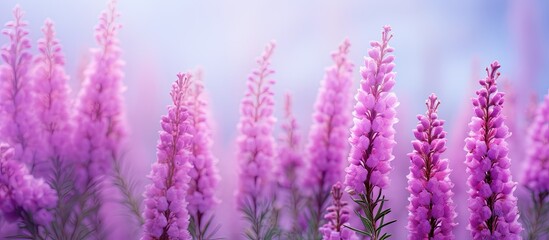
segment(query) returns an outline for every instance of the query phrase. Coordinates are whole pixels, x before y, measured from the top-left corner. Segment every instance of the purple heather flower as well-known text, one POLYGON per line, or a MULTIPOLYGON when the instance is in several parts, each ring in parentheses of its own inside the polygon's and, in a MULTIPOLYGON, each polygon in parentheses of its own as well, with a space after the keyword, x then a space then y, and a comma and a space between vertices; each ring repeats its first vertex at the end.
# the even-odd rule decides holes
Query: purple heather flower
POLYGON ((123 62, 120 57, 121 53, 117 36, 119 30, 121 26, 117 21, 119 14, 116 9, 115 2, 111 2, 108 9, 101 14, 96 30, 95 35, 99 48, 92 50, 92 58, 89 64, 77 99, 75 120, 77 126, 74 137, 75 149, 75 156, 80 162, 80 167, 77 173, 78 179, 77 185, 83 188, 100 177, 110 173, 114 161, 120 157, 122 144, 126 133, 126 129, 123 106, 122 93, 125 88, 122 83, 123 74, 122 70, 123 62))
POLYGON ((292 234, 299 234, 301 230, 298 222, 302 206, 301 180, 300 175, 304 165, 301 144, 301 137, 297 121, 292 110, 292 96, 286 93, 285 98, 284 109, 285 117, 281 127, 282 127, 282 135, 279 140, 278 158, 277 158, 279 165, 277 169, 277 177, 279 186, 279 190, 284 199, 282 200, 289 211, 288 215, 286 216, 290 224, 289 229, 292 234))
POLYGON ((6 220, 11 222, 16 221, 21 221, 25 224, 31 223, 43 226, 47 226, 53 219, 50 209, 54 208, 57 203, 57 197, 54 190, 40 178, 35 178, 30 173, 27 167, 15 159, 15 154, 14 149, 5 144, 3 142, 0 146, 0 213, 6 220))
MULTIPOLYGON (((188 209, 194 224, 196 239, 202 239, 208 237, 206 232, 208 218, 213 217, 213 208, 219 201, 214 195, 220 177, 215 166, 217 160, 213 155, 211 149, 212 141, 211 130, 207 113, 208 106, 203 93, 204 89, 202 79, 198 79, 194 79, 192 88, 188 100, 188 108, 191 113, 190 120, 193 126, 192 141, 190 146, 192 155, 190 161, 192 167, 189 172, 190 180, 189 187, 187 193, 188 209)), ((202 74, 197 74, 199 78, 202 74)))
POLYGON ((391 170, 390 162, 394 159, 392 152, 393 148, 396 143, 394 139, 395 132, 394 125, 398 121, 395 109, 399 103, 396 96, 391 90, 395 83, 394 56, 389 54, 394 51, 388 44, 392 37, 390 26, 384 26, 382 33, 382 41, 369 43, 372 47, 368 52, 369 57, 365 61, 365 66, 361 68, 362 79, 355 98, 357 101, 353 111, 354 125, 351 129, 351 136, 348 140, 352 147, 348 159, 349 165, 346 169, 345 183, 347 192, 365 203, 359 203, 360 207, 369 211, 365 213, 372 226, 371 230, 365 229, 372 239, 377 240, 385 235, 381 230, 384 220, 381 216, 375 217, 374 209, 379 208, 384 216, 390 212, 381 209, 386 200, 381 190, 386 188, 389 182, 388 175, 391 170))
POLYGON ((530 147, 527 152, 527 158, 524 177, 523 175, 522 183, 530 192, 530 210, 526 216, 531 221, 525 221, 528 232, 528 239, 540 239, 549 237, 549 214, 546 213, 549 211, 549 91, 543 101, 539 106, 528 131, 529 139, 528 143, 530 147))
POLYGON ((147 186, 144 196, 145 210, 144 214, 145 222, 143 239, 191 239, 188 231, 189 219, 186 196, 190 179, 189 172, 192 167, 190 161, 192 154, 191 149, 193 138, 192 112, 185 103, 190 85, 190 75, 185 73, 179 73, 177 81, 172 85, 171 96, 174 104, 168 107, 168 114, 162 117, 160 136, 157 148, 157 162, 153 164, 149 177, 153 182, 147 186))
POLYGON ((0 106, 1 112, 0 137, 15 149, 15 159, 27 165, 32 174, 36 166, 42 163, 36 157, 36 149, 37 135, 35 134, 36 120, 33 110, 33 102, 31 92, 31 72, 32 57, 29 52, 30 46, 30 42, 27 36, 30 33, 26 30, 27 22, 22 20, 24 13, 18 5, 13 9, 14 20, 7 23, 5 29, 1 32, 11 40, 8 44, 3 46, 1 50, 1 56, 5 64, 0 67, 0 106))
POLYGON ((389 54, 394 50, 387 45, 391 37, 390 33, 391 27, 385 26, 382 36, 382 42, 371 42, 372 49, 368 51, 370 58, 365 59, 365 66, 361 68, 362 81, 355 97, 357 101, 353 112, 354 118, 354 125, 351 130, 349 141, 351 145, 351 149, 345 182, 348 191, 352 194, 368 194, 376 187, 381 189, 386 188, 389 182, 388 174, 391 169, 390 163, 394 158, 392 151, 395 144, 394 137, 395 130, 393 126, 397 121, 395 108, 399 105, 396 95, 391 90, 395 83, 395 77, 396 73, 392 71, 395 65, 393 61, 395 56, 389 54))
POLYGON ((273 108, 274 102, 272 88, 275 82, 270 76, 274 72, 270 67, 270 61, 275 45, 272 41, 265 49, 261 57, 257 60, 258 66, 249 77, 247 83, 247 91, 244 98, 241 103, 241 114, 240 121, 238 125, 239 135, 237 139, 238 147, 238 152, 237 156, 239 163, 239 183, 238 190, 236 194, 238 209, 250 220, 250 231, 247 232, 249 238, 259 239, 263 239, 268 231, 261 217, 263 213, 271 211, 268 207, 272 204, 273 198, 273 189, 274 182, 271 174, 272 162, 275 155, 275 141, 272 133, 274 123, 276 120, 273 116, 273 108))
POLYGON ((327 221, 319 230, 322 235, 322 240, 357 240, 359 239, 354 232, 350 229, 343 225, 348 222, 349 218, 349 214, 348 203, 342 200, 343 196, 343 189, 342 183, 338 182, 333 185, 331 192, 333 200, 332 205, 327 208, 327 214, 324 216, 327 221))
POLYGON ((488 77, 479 81, 482 88, 476 92, 477 98, 472 99, 474 115, 471 119, 469 137, 465 139, 466 163, 467 167, 469 191, 469 201, 470 219, 468 227, 472 234, 473 239, 519 239, 522 228, 518 220, 519 215, 517 207, 517 200, 513 193, 517 184, 513 181, 509 168, 511 163, 507 155, 509 151, 506 140, 510 134, 504 122, 502 111, 504 100, 504 94, 497 89, 496 80, 498 78, 500 65, 496 60, 487 70, 488 77))
POLYGON ((67 160, 67 149, 70 149, 67 139, 70 139, 70 132, 72 128, 69 122, 69 88, 67 84, 68 77, 64 70, 64 57, 61 51, 61 47, 58 41, 55 37, 54 26, 50 20, 46 20, 45 24, 42 30, 44 37, 38 41, 38 45, 39 53, 35 61, 33 88, 35 94, 34 101, 38 119, 38 131, 43 140, 40 144, 39 154, 40 158, 46 159, 48 164, 44 164, 44 170, 49 170, 55 164, 61 166, 67 166, 62 160, 67 160), (53 160, 55 163, 48 163, 53 160))
POLYGON ((522 184, 532 191, 537 194, 541 193, 545 193, 549 194, 549 91, 538 108, 533 121, 529 130, 529 148, 525 174, 522 180, 522 184))
POLYGON ((351 94, 353 65, 347 57, 349 52, 350 42, 346 39, 339 47, 338 51, 332 53, 332 58, 335 64, 327 69, 316 99, 315 108, 313 115, 313 122, 310 130, 309 143, 307 147, 308 169, 308 174, 305 180, 305 184, 306 188, 311 190, 309 197, 311 201, 312 211, 309 220, 312 224, 311 229, 316 235, 321 224, 322 216, 328 202, 331 186, 342 179, 343 166, 344 160, 347 155, 348 147, 345 140, 348 136, 348 129, 350 125, 351 116, 349 113, 352 99, 351 94))
POLYGON ((454 209, 455 207, 451 198, 453 195, 452 191, 453 185, 449 178, 450 170, 448 166, 448 159, 442 159, 441 155, 446 149, 446 133, 443 129, 444 121, 438 119, 437 110, 440 103, 436 95, 431 94, 426 102, 427 108, 426 114, 417 116, 419 122, 416 128, 413 132, 416 140, 412 141, 414 151, 408 155, 411 161, 410 172, 408 176, 408 189, 410 193, 409 215, 408 219, 409 239, 455 239, 452 230, 455 225, 454 220, 456 215, 454 209))

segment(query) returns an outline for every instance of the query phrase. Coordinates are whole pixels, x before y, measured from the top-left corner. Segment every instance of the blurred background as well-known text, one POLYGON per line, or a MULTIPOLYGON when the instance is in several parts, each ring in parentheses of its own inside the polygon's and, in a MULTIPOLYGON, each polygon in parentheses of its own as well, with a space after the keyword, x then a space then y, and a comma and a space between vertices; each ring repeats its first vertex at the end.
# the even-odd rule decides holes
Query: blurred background
MULTIPOLYGON (((458 214, 457 239, 465 239, 467 221, 465 172, 463 144, 471 114, 470 100, 477 88, 477 80, 485 76, 485 68, 494 60, 499 60, 502 66, 501 87, 507 94, 506 112, 513 135, 510 141, 514 179, 520 179, 525 147, 524 142, 530 106, 541 99, 549 87, 549 1, 506 1, 493 0, 481 1, 415 1, 294 1, 290 0, 268 1, 213 1, 136 1, 122 0, 118 2, 123 27, 120 36, 126 74, 125 78, 127 115, 131 130, 126 162, 133 177, 140 182, 140 187, 148 183, 146 177, 154 160, 160 115, 165 114, 169 98, 168 92, 177 72, 202 68, 215 122, 215 153, 222 178, 218 195, 223 201, 218 208, 218 222, 222 225, 220 236, 230 239, 239 239, 240 222, 234 204, 237 175, 235 152, 236 125, 239 117, 239 103, 244 93, 246 80, 264 46, 273 38, 278 44, 272 61, 275 71, 276 115, 281 118, 283 93, 294 93, 294 106, 304 137, 308 131, 315 98, 326 67, 332 64, 330 54, 345 37, 349 38, 352 44, 350 58, 355 64, 355 86, 360 81, 359 69, 371 41, 380 39, 382 25, 392 25, 394 37, 392 41, 396 58, 397 83, 394 89, 401 103, 398 109, 397 144, 388 196, 393 212, 392 217, 399 221, 390 228, 396 239, 404 239, 407 211, 406 177, 409 163, 406 153, 411 151, 412 128, 416 125, 415 115, 425 111, 424 101, 430 93, 435 92, 442 102, 439 115, 447 121, 445 128, 448 133, 449 147, 447 151, 455 187, 458 214)), ((47 16, 53 20, 66 57, 73 93, 77 92, 91 47, 95 46, 93 30, 100 12, 106 7, 105 1, 60 1, 2 0, 0 4, 0 23, 12 20, 11 9, 19 3, 25 12, 34 46, 41 33, 40 29, 47 16)), ((7 43, 7 37, 1 36, 0 45, 7 43)))

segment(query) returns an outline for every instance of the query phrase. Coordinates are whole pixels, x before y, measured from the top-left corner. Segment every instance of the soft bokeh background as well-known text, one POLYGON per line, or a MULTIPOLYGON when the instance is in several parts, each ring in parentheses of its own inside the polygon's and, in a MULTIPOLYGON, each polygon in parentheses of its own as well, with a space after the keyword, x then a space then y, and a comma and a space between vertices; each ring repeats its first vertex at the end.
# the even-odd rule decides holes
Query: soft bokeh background
MULTIPOLYGON (((467 222, 465 173, 463 143, 471 113, 470 99, 474 94, 477 79, 484 76, 484 68, 497 58, 501 63, 505 89, 509 93, 507 111, 513 132, 511 143, 515 179, 519 179, 524 157, 525 117, 529 105, 546 93, 549 86, 549 1, 502 1, 498 0, 478 1, 375 1, 371 0, 339 1, 236 1, 140 1, 120 0, 119 5, 123 27, 120 37, 126 63, 126 103, 131 132, 127 161, 133 176, 144 185, 150 164, 154 161, 159 118, 169 102, 169 90, 176 73, 200 66, 204 71, 215 121, 215 154, 219 159, 222 178, 218 195, 223 201, 218 208, 218 221, 223 225, 220 234, 228 239, 239 239, 239 215, 234 211, 233 197, 237 173, 234 149, 240 101, 245 87, 245 81, 264 45, 273 38, 278 44, 273 60, 276 83, 277 116, 281 116, 283 92, 294 92, 295 111, 303 130, 308 131, 315 97, 326 67, 332 63, 329 55, 346 36, 352 43, 350 58, 356 65, 356 86, 359 79, 358 69, 369 46, 369 41, 379 39, 382 25, 389 24, 393 27, 397 77, 396 92, 400 100, 396 155, 388 195, 394 212, 392 217, 400 220, 391 227, 396 240, 405 238, 407 195, 405 190, 409 161, 405 154, 410 151, 411 130, 416 124, 415 114, 424 113, 424 99, 432 92, 437 93, 442 101, 440 116, 447 121, 449 148, 446 155, 450 159, 458 207, 457 238, 465 239, 467 222)), ((18 2, 26 12, 34 43, 40 35, 40 28, 45 18, 50 17, 56 24, 57 34, 63 45, 73 92, 77 92, 82 70, 87 60, 88 48, 95 46, 93 31, 98 15, 106 5, 104 1, 57 1, 3 0, 0 4, 0 23, 11 19, 11 10, 18 2)), ((7 43, 3 35, 0 44, 7 43)))

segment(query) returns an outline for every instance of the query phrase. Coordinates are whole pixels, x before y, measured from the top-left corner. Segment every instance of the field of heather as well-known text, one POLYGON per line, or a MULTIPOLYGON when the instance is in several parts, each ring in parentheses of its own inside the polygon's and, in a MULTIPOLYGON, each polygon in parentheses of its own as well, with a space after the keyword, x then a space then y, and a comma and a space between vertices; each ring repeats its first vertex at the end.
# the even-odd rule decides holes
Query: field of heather
POLYGON ((128 1, 51 1, 7 0, 0 2, 0 47, 0 239, 78 240, 85 239, 167 239, 332 240, 514 239, 549 240, 549 44, 549 3, 541 0, 440 2, 432 0, 422 2, 357 0, 305 2, 295 1, 128 1))

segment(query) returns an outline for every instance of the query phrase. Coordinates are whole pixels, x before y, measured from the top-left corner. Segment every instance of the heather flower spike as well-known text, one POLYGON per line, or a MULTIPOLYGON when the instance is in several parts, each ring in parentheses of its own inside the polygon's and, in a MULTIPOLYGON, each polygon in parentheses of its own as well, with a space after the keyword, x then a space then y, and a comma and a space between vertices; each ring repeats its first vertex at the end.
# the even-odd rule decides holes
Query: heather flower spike
POLYGON ((275 152, 274 145, 275 141, 272 133, 275 120, 273 116, 273 107, 274 103, 272 87, 275 82, 270 75, 275 72, 270 68, 270 61, 275 45, 272 41, 267 47, 257 62, 259 66, 252 73, 247 80, 247 90, 244 98, 241 103, 241 115, 238 127, 239 135, 237 139, 238 146, 239 176, 239 182, 238 191, 236 195, 238 208, 249 223, 249 227, 245 233, 248 239, 270 239, 279 233, 274 220, 269 218, 274 217, 278 214, 272 214, 273 192, 274 180, 270 173, 275 152))
POLYGON ((389 185, 388 175, 391 170, 390 162, 394 159, 392 152, 395 142, 394 137, 395 131, 393 126, 397 121, 395 108, 399 105, 396 95, 391 90, 395 83, 394 56, 389 54, 394 51, 388 44, 392 37, 389 25, 383 28, 381 42, 371 42, 372 49, 368 51, 369 57, 365 61, 365 66, 361 68, 362 79, 355 97, 357 101, 353 111, 354 125, 351 129, 351 136, 349 140, 351 147, 349 158, 349 165, 346 169, 345 183, 347 191, 354 197, 354 201, 360 206, 363 215, 360 216, 364 226, 363 230, 355 229, 360 233, 368 236, 373 240, 387 239, 391 234, 383 232, 382 228, 396 221, 385 221, 390 210, 383 207, 387 200, 381 191, 389 185))
POLYGON ((26 166, 15 159, 14 149, 6 144, 0 143, 0 211, 2 218, 9 222, 20 222, 19 227, 26 231, 16 238, 41 239, 46 239, 46 232, 44 228, 48 226, 54 218, 50 210, 56 206, 57 198, 55 191, 46 183, 40 178, 34 178, 26 166))
MULTIPOLYGON (((75 151, 74 156, 78 161, 76 169, 76 188, 80 196, 91 196, 81 198, 78 208, 83 212, 90 212, 89 216, 81 216, 84 214, 77 214, 77 218, 86 217, 85 221, 90 225, 96 238, 108 238, 108 232, 102 207, 104 200, 102 193, 105 177, 113 176, 118 177, 119 173, 113 174, 114 167, 118 165, 121 160, 124 141, 127 132, 126 127, 122 94, 125 89, 122 82, 123 74, 122 67, 124 63, 121 59, 121 52, 117 35, 121 25, 117 22, 119 17, 115 1, 111 1, 107 9, 100 15, 98 24, 95 30, 95 35, 98 47, 91 52, 92 58, 86 70, 84 79, 75 106, 76 110, 74 120, 77 127, 74 132, 73 138, 75 151)), ((78 218, 76 222, 81 222, 78 218)))
POLYGON ((324 216, 327 221, 327 223, 319 229, 322 235, 322 240, 359 240, 358 236, 349 228, 344 225, 349 219, 349 214, 348 203, 342 200, 343 196, 343 188, 342 183, 338 182, 333 185, 331 192, 333 202, 331 206, 327 208, 327 214, 324 216))
POLYGON ((313 122, 310 130, 309 141, 307 148, 308 168, 307 176, 305 179, 305 186, 310 189, 308 206, 310 206, 308 219, 309 225, 309 230, 312 238, 316 239, 320 238, 318 230, 323 221, 323 214, 328 204, 331 186, 342 179, 343 166, 348 150, 348 146, 345 140, 348 135, 348 131, 351 121, 349 112, 352 100, 351 93, 353 64, 349 61, 348 56, 350 46, 350 42, 346 39, 339 47, 338 51, 332 53, 332 58, 335 64, 327 69, 316 99, 315 108, 313 115, 313 122))
POLYGON ((477 97, 472 100, 475 115, 471 118, 469 137, 465 139, 466 163, 467 167, 469 191, 469 201, 470 219, 468 228, 471 232, 473 239, 519 239, 522 228, 518 220, 519 215, 517 207, 517 200, 513 193, 517 184, 513 180, 509 169, 510 163, 508 156, 509 151, 506 140, 510 135, 508 128, 505 124, 502 112, 504 100, 504 94, 498 91, 496 81, 500 74, 497 70, 501 67, 496 60, 487 70, 487 77, 479 82, 482 87, 476 93, 477 97))
POLYGON ((42 143, 39 156, 44 159, 47 159, 49 163, 48 169, 59 170, 51 164, 58 165, 68 166, 67 160, 67 148, 69 148, 67 139, 69 139, 72 128, 69 121, 69 88, 67 84, 68 77, 64 69, 64 57, 61 51, 61 47, 58 41, 55 37, 53 22, 47 19, 42 30, 44 37, 38 41, 39 54, 35 60, 35 65, 33 87, 35 98, 34 106, 36 106, 38 119, 38 132, 45 139, 42 143))
POLYGON ((444 121, 439 119, 437 113, 438 106, 440 105, 436 95, 431 94, 426 102, 427 108, 426 114, 417 116, 419 122, 414 132, 415 139, 412 143, 414 151, 408 155, 411 161, 410 172, 408 176, 408 189, 410 193, 409 199, 410 203, 408 208, 409 212, 408 223, 409 235, 409 239, 413 240, 430 239, 455 239, 452 230, 455 225, 454 220, 456 214, 454 210, 455 206, 451 198, 453 195, 452 191, 453 185, 449 178, 450 170, 448 166, 448 159, 441 158, 441 154, 446 150, 446 133, 443 129, 444 121))
POLYGON ((202 74, 198 71, 191 87, 188 102, 189 111, 192 112, 190 119, 194 131, 190 148, 192 153, 190 160, 192 167, 189 172, 190 180, 189 187, 187 193, 188 210, 191 218, 191 223, 189 227, 190 234, 196 239, 200 240, 205 239, 212 239, 217 230, 213 229, 209 229, 213 220, 214 213, 213 210, 215 206, 219 201, 214 195, 220 177, 215 166, 217 160, 213 155, 211 150, 212 140, 211 131, 207 114, 208 106, 204 94, 204 86, 201 78, 202 74))
POLYGON ((36 158, 37 137, 35 132, 36 122, 35 116, 32 111, 33 107, 33 101, 31 93, 31 71, 32 57, 29 51, 31 46, 28 37, 27 22, 23 20, 24 13, 18 5, 13 9, 14 20, 5 24, 6 28, 2 30, 2 34, 6 35, 9 39, 9 43, 3 46, 0 53, 5 64, 0 67, 0 106, 1 114, 0 135, 2 139, 12 146, 15 150, 15 160, 27 164, 30 172, 34 174, 34 168, 43 163, 36 158))
POLYGON ((190 80, 191 76, 186 73, 179 73, 170 93, 173 103, 168 108, 168 114, 162 117, 160 136, 157 147, 157 162, 153 164, 149 177, 153 182, 147 186, 144 196, 145 210, 144 214, 145 222, 143 239, 190 239, 191 237, 188 231, 189 219, 186 196, 188 191, 188 184, 190 180, 189 172, 192 167, 190 161, 192 154, 190 150, 193 142, 193 135, 192 114, 185 102, 189 96, 190 80))
POLYGON ((278 158, 279 166, 277 170, 277 174, 279 190, 283 196, 283 201, 289 213, 286 217, 290 222, 288 234, 294 238, 298 238, 301 234, 302 230, 299 225, 299 219, 303 204, 303 199, 301 187, 301 179, 299 176, 304 165, 301 147, 301 137, 298 125, 292 109, 292 97, 289 93, 285 95, 284 111, 285 118, 282 124, 282 135, 279 140, 278 158))
POLYGON ((549 237, 549 91, 541 104, 540 103, 528 133, 529 137, 529 149, 527 153, 527 157, 525 173, 521 183, 530 191, 531 203, 531 208, 529 214, 529 220, 524 222, 528 231, 527 239, 543 239, 549 237))

